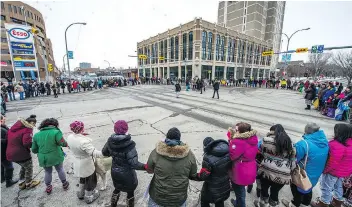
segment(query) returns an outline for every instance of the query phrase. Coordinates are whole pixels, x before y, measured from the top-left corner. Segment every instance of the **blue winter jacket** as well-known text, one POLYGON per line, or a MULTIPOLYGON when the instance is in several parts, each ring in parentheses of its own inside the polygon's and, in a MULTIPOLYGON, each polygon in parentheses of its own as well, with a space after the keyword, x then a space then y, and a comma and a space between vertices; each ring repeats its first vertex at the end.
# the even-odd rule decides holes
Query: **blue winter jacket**
POLYGON ((328 89, 330 90, 326 91, 323 97, 323 101, 327 101, 328 100, 330 96, 334 95, 334 94, 336 90, 335 88, 331 88, 333 89, 328 89))
MULTIPOLYGON (((329 148, 328 141, 325 134, 323 130, 320 130, 312 134, 306 134, 302 136, 305 141, 301 140, 295 144, 297 162, 304 163, 305 159, 305 155, 307 154, 307 146, 306 141, 308 144, 309 150, 308 154, 308 158, 306 167, 306 171, 309 178, 312 184, 312 188, 316 185, 322 173, 323 173, 328 156, 329 148)), ((298 191, 305 193, 309 193, 312 189, 306 191, 298 188, 298 191)))

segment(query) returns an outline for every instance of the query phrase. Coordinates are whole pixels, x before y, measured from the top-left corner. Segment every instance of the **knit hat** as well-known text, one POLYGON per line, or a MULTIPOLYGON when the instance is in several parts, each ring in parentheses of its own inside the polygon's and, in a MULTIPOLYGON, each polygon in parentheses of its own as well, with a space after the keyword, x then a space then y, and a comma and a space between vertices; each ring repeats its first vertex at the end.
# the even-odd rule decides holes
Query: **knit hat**
POLYGON ((128 125, 126 121, 122 120, 118 120, 114 125, 114 131, 116 134, 123 135, 127 133, 128 129, 128 125))
POLYGON ((175 127, 174 127, 170 129, 169 130, 166 135, 166 138, 173 140, 180 140, 181 138, 181 132, 175 127))
POLYGON ((308 123, 305 127, 305 134, 311 134, 316 132, 321 128, 315 123, 308 123))
POLYGON ((214 139, 210 137, 206 137, 203 141, 203 146, 205 147, 210 143, 213 141, 214 141, 214 139))
POLYGON ((74 122, 70 124, 70 127, 71 131, 77 134, 82 133, 84 130, 84 123, 80 121, 74 121, 74 122))

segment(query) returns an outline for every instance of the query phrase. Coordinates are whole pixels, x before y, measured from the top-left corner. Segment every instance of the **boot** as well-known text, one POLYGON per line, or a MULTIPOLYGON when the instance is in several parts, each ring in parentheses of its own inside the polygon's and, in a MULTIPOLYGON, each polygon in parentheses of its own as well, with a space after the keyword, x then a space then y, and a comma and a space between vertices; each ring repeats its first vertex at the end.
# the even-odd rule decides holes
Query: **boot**
POLYGON ((86 189, 84 199, 87 204, 89 204, 95 201, 100 195, 99 191, 95 189, 96 190, 91 191, 87 191, 86 189))
POLYGON ((323 203, 320 199, 315 200, 317 201, 312 201, 311 204, 312 207, 329 207, 329 204, 327 204, 323 203))
POLYGON ((84 199, 85 193, 85 189, 83 184, 80 184, 79 187, 80 188, 79 191, 76 192, 76 194, 79 200, 80 198, 80 200, 84 199))
POLYGON ((343 201, 337 200, 337 199, 333 197, 333 199, 330 205, 330 207, 341 207, 343 203, 343 201))
POLYGON ((274 201, 270 199, 269 202, 269 206, 272 207, 279 207, 279 201, 274 201))
POLYGON ((127 201, 127 207, 134 207, 134 197, 133 197, 129 199, 127 201))
POLYGON ((306 105, 308 106, 304 109, 306 110, 310 110, 310 105, 306 105))
POLYGON ((292 202, 285 199, 282 199, 281 201, 284 206, 289 207, 295 207, 295 206, 292 202))
POLYGON ((6 181, 6 186, 7 188, 10 187, 15 184, 20 180, 17 179, 13 180, 13 173, 14 169, 12 168, 13 169, 9 168, 11 169, 6 169, 5 177, 6 181))
POLYGON ((260 199, 256 199, 254 202, 254 205, 257 207, 269 207, 269 203, 268 202, 269 198, 263 198, 261 197, 260 199))
POLYGON ((120 193, 117 194, 113 193, 111 199, 111 207, 116 207, 117 205, 118 199, 119 201, 120 193))

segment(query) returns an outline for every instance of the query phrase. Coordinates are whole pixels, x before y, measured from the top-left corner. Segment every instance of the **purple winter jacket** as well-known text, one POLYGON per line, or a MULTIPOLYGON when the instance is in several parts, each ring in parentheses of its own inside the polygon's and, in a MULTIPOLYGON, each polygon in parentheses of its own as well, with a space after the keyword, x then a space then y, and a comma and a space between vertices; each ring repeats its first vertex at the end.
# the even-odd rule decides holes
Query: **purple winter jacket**
POLYGON ((233 162, 231 174, 231 178, 232 182, 238 185, 243 185, 245 186, 253 184, 255 181, 257 171, 256 162, 255 158, 258 150, 258 139, 256 135, 256 131, 254 130, 248 132, 242 133, 235 133, 230 140, 229 147, 230 157, 233 162))

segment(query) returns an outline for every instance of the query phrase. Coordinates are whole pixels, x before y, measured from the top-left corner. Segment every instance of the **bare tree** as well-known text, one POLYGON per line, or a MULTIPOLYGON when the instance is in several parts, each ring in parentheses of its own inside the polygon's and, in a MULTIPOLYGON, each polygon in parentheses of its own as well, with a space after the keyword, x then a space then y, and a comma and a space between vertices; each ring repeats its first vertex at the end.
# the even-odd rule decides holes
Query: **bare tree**
POLYGON ((310 54, 309 55, 309 67, 307 68, 310 72, 313 77, 314 78, 315 78, 323 73, 326 68, 326 66, 328 62, 332 55, 330 54, 332 53, 312 53, 310 54))
POLYGON ((348 52, 340 52, 334 55, 332 59, 333 63, 337 65, 339 67, 336 69, 340 70, 344 77, 346 77, 348 82, 348 85, 351 84, 352 78, 352 51, 348 52))

